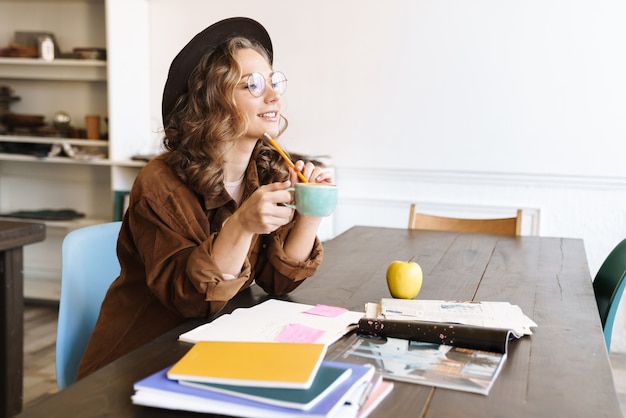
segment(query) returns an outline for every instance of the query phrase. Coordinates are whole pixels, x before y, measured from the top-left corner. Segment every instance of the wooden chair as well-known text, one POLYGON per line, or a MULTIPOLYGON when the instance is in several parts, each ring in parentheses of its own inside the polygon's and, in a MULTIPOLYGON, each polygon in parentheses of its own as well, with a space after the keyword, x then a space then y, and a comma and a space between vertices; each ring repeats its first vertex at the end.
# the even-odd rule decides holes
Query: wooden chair
POLYGON ((432 230, 462 232, 466 232, 483 233, 516 236, 521 235, 522 210, 518 209, 515 217, 507 218, 485 219, 469 219, 445 217, 424 214, 417 212, 415 204, 411 204, 410 208, 409 225, 409 229, 416 230, 432 230))
POLYGON ((593 282, 593 287, 596 300, 603 329, 607 351, 610 351, 612 331, 616 313, 626 285, 626 239, 624 239, 612 250, 603 263, 597 273, 593 282))

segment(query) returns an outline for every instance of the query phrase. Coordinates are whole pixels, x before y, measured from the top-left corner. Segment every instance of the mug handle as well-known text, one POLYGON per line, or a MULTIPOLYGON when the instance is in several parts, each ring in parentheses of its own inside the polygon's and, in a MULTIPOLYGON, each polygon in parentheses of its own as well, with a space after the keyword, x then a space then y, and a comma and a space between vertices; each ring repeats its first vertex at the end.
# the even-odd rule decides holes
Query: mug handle
MULTIPOLYGON (((295 204, 287 203, 282 203, 283 206, 293 209, 296 209, 296 205, 295 204)), ((293 193, 295 191, 295 187, 290 187, 286 189, 284 190, 286 190, 293 193)))

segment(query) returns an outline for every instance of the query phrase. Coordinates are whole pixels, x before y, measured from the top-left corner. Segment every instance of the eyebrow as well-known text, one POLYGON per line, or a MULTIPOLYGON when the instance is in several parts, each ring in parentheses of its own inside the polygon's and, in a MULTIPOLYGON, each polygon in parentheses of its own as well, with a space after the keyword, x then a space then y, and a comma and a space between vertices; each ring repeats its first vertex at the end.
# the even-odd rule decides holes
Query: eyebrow
MULTIPOLYGON (((240 80, 241 80, 252 75, 252 74, 256 73, 260 74, 265 77, 262 73, 257 71, 252 71, 254 72, 244 74, 242 75, 240 80)), ((273 71, 269 73, 269 77, 267 78, 271 78, 277 71, 273 71)))

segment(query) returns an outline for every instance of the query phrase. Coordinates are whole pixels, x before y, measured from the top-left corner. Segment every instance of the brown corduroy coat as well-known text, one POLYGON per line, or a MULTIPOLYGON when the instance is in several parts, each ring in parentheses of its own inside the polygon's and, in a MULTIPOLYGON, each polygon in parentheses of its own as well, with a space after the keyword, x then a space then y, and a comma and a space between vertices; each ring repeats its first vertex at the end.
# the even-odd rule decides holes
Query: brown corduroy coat
MULTIPOLYGON (((130 203, 123 222, 117 245, 117 252, 121 267, 120 276, 112 283, 103 302, 98 320, 78 369, 78 379, 85 376, 182 323, 187 318, 208 316, 216 313, 235 295, 255 282, 270 295, 282 295, 293 290, 316 272, 323 258, 323 247, 317 238, 308 260, 301 262, 289 258, 283 250, 283 244, 293 222, 268 235, 259 235, 254 238, 239 278, 225 280, 212 259, 212 245, 223 224, 236 208, 236 204, 226 191, 213 200, 201 198, 195 193, 166 165, 160 156, 147 164, 138 175, 130 195, 130 203)), ((259 186, 254 152, 244 182, 244 200, 259 186)))

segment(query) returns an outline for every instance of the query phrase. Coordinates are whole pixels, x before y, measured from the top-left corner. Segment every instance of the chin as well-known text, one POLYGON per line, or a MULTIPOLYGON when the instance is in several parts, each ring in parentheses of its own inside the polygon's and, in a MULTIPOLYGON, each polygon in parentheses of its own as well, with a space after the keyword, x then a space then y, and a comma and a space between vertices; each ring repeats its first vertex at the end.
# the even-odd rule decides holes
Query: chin
POLYGON ((269 134, 272 138, 276 138, 278 136, 279 132, 279 130, 277 129, 269 129, 256 133, 254 136, 260 139, 263 139, 265 133, 269 134))

